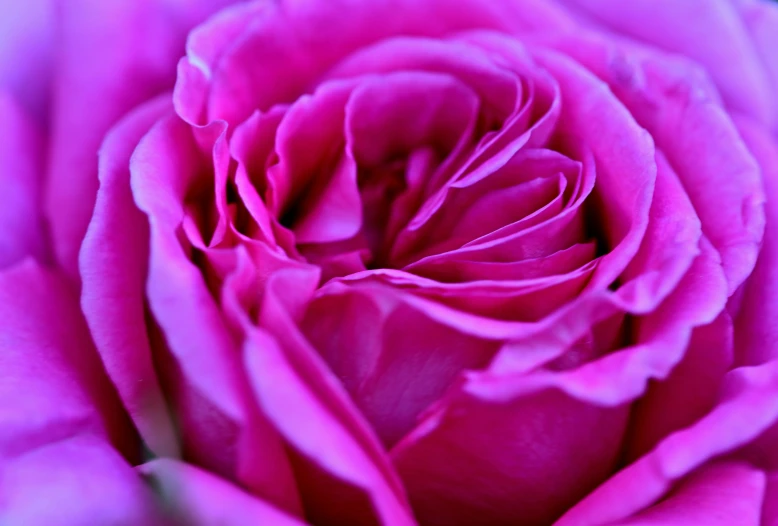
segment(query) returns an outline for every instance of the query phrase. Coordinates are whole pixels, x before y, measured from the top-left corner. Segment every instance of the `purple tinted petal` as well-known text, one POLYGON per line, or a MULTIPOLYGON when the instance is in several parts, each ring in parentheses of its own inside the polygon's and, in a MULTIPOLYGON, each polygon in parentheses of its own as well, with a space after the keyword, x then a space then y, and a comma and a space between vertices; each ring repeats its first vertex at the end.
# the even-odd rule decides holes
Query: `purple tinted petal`
POLYGON ((778 390, 778 364, 773 362, 762 366, 739 368, 728 373, 723 384, 718 405, 697 423, 666 438, 651 452, 618 473, 566 513, 558 523, 559 526, 586 523, 607 523, 627 518, 650 506, 666 494, 674 482, 692 473, 710 460, 738 449, 759 436, 778 419, 778 408, 774 403, 778 390))
POLYGON ((744 144, 728 114, 719 103, 704 74, 687 61, 655 52, 646 52, 630 47, 614 48, 613 44, 598 37, 567 37, 552 44, 586 66, 604 80, 642 126, 646 128, 679 177, 702 223, 702 230, 719 252, 729 281, 730 295, 744 281, 753 268, 764 228, 763 195, 759 167, 744 144))
POLYGON ((117 120, 136 105, 171 88, 175 80, 176 62, 184 51, 184 42, 189 29, 223 6, 230 4, 234 0, 198 0, 191 2, 141 0, 130 2, 103 2, 91 0, 59 2, 58 17, 59 31, 57 71, 54 78, 50 160, 45 204, 52 229, 53 242, 58 259, 71 275, 76 276, 78 251, 87 227, 97 191, 97 169, 96 154, 105 134, 117 120))
POLYGON ((0 273, 0 352, 0 367, 3 377, 0 406, 4 415, 0 422, 0 454, 18 454, 46 443, 64 439, 79 434, 88 434, 112 440, 117 448, 131 459, 136 459, 140 452, 137 438, 95 352, 88 330, 79 310, 77 297, 64 276, 57 272, 46 270, 29 260, 0 273))
POLYGON ((45 162, 44 145, 40 131, 11 95, 0 91, 0 136, 4 137, 0 143, 0 194, 3 200, 0 209, 0 268, 9 266, 28 256, 44 261, 49 260, 49 254, 41 211, 42 189, 45 162))
POLYGON ((109 375, 148 448, 157 455, 178 456, 179 448, 154 366, 153 358, 148 337, 144 293, 148 255, 148 221, 133 202, 130 186, 130 157, 138 142, 158 118, 171 110, 168 98, 162 98, 131 113, 110 132, 102 146, 99 161, 100 186, 93 216, 80 252, 80 271, 82 278, 82 307, 97 347, 109 375))
POLYGON ((141 141, 133 155, 130 166, 132 192, 138 207, 148 215, 150 226, 150 252, 146 296, 159 330, 152 345, 159 362, 166 393, 171 400, 182 434, 184 454, 200 465, 228 479, 239 481, 258 494, 282 508, 296 512, 299 506, 286 454, 276 432, 267 423, 252 402, 247 379, 243 373, 238 350, 238 344, 198 268, 191 261, 193 247, 177 234, 181 226, 186 198, 194 188, 213 185, 210 153, 223 134, 222 122, 194 130, 175 115, 168 115, 157 122, 141 141))
POLYGON ((714 463, 694 472, 688 477, 680 482, 670 495, 647 509, 626 520, 611 524, 615 526, 632 526, 702 524, 713 526, 727 526, 734 524, 751 525, 755 526, 765 524, 760 519, 762 504, 766 486, 765 473, 746 464, 728 463, 714 463))
POLYGON ((764 239, 755 269, 745 287, 741 310, 736 320, 736 339, 737 359, 740 364, 754 365, 773 359, 778 355, 778 327, 773 321, 778 315, 778 238, 778 139, 766 133, 746 119, 740 119, 738 123, 741 134, 747 145, 762 167, 763 180, 767 201, 765 208, 766 220, 764 239))
MULTIPOLYGON (((54 63, 54 47, 55 33, 54 28, 55 2, 51 0, 32 0, 28 2, 3 2, 0 6, 0 90, 9 92, 19 100, 25 111, 41 126, 47 122, 50 103, 51 80, 54 63)), ((3 133, 4 138, 10 136, 3 133)))
POLYGON ((691 58, 703 65, 716 83, 728 105, 770 125, 774 125, 778 119, 778 106, 771 91, 770 80, 763 66, 749 31, 732 2, 720 2, 713 6, 703 6, 694 0, 639 0, 628 4, 612 0, 564 0, 563 2, 580 9, 597 21, 615 30, 643 41, 650 45, 691 58), (718 36, 714 41, 706 37, 713 34, 718 36))
POLYGON ((22 524, 32 526, 110 524, 129 526, 140 524, 155 526, 169 525, 151 490, 117 452, 104 442, 94 437, 66 437, 35 449, 13 459, 3 459, 0 492, 4 496, 0 505, 0 522, 7 524, 22 524))
POLYGON ((148 479, 167 508, 169 513, 184 524, 195 526, 207 526, 218 524, 233 526, 246 526, 258 524, 269 524, 281 526, 302 526, 304 523, 269 504, 247 493, 242 489, 208 472, 176 460, 160 459, 142 465, 138 469, 143 476, 148 479))

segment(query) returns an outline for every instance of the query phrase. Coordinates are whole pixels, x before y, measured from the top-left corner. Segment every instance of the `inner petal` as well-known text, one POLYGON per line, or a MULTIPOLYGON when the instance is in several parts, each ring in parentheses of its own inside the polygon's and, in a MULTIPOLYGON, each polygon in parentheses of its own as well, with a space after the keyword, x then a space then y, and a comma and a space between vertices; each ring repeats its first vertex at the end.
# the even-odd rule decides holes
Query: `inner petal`
POLYGON ((363 216, 362 234, 373 255, 373 265, 382 264, 389 250, 394 233, 401 224, 409 219, 417 206, 430 175, 441 160, 472 141, 479 116, 479 96, 456 78, 446 74, 411 71, 368 78, 355 89, 346 108, 346 127, 347 148, 359 167, 358 182, 362 200, 363 216))
POLYGON ((368 170, 388 161, 408 154, 421 146, 431 146, 443 157, 454 148, 462 135, 473 130, 478 116, 479 98, 476 92, 452 75, 417 71, 409 71, 370 77, 354 89, 346 110, 346 131, 351 151, 361 168, 368 170))

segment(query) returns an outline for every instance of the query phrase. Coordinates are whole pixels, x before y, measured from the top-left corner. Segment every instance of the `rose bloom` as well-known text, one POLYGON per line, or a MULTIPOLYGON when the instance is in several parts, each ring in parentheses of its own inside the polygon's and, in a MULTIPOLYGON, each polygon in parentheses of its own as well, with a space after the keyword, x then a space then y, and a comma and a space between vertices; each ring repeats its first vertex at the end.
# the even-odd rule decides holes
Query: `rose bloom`
POLYGON ((0 525, 580 525, 626 524, 778 525, 778 5, 764 0, 189 0, 4 0, 0 13, 0 525))

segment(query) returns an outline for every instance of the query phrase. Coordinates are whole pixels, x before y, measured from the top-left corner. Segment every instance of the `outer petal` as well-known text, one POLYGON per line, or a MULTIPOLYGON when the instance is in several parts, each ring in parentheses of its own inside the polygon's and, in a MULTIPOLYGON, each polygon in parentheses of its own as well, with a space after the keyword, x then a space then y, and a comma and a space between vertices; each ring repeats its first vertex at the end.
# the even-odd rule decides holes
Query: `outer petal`
MULTIPOLYGON (((778 361, 761 366, 740 368, 728 373, 723 384, 718 404, 710 413, 693 425, 666 438, 651 452, 618 473, 569 511, 558 521, 557 525, 600 524, 626 519, 647 508, 666 495, 676 482, 691 474, 716 457, 735 452, 758 437, 778 421, 778 406, 775 402, 778 391, 778 361)), ((747 475, 745 486, 732 488, 732 501, 727 504, 745 507, 753 518, 755 494, 763 491, 765 481, 737 469, 723 478, 731 480, 739 472, 747 475)), ((704 479, 712 476, 708 473, 695 475, 704 479)), ((701 503, 701 499, 695 499, 696 505, 701 503)))
POLYGON ((233 0, 197 0, 190 2, 175 0, 146 0, 111 2, 96 0, 70 0, 59 3, 58 19, 60 24, 59 56, 53 94, 51 154, 46 199, 46 209, 51 222, 53 241, 58 259, 71 275, 76 275, 78 250, 88 224, 97 189, 97 171, 96 154, 105 134, 122 115, 138 104, 172 87, 174 82, 176 61, 184 53, 184 41, 188 30, 220 7, 230 4, 233 0))
POLYGON ((110 437, 120 450, 134 460, 140 454, 136 438, 96 355, 88 331, 78 308, 77 296, 62 275, 44 270, 31 260, 0 273, 0 415, 0 456, 20 454, 35 447, 79 434, 93 435, 105 439, 110 437))
POLYGON ((749 276, 755 262, 764 228, 764 199, 759 167, 744 144, 726 111, 717 100, 717 96, 704 75, 687 61, 655 52, 645 52, 629 46, 618 48, 600 37, 592 35, 577 35, 555 40, 551 45, 574 58, 604 80, 642 126, 647 129, 678 175, 702 222, 703 232, 721 254, 722 264, 728 279, 730 295, 749 276))
POLYGON ((632 518, 613 524, 621 526, 635 526, 701 524, 712 526, 729 526, 735 524, 746 526, 758 526, 765 523, 760 521, 761 510, 765 494, 766 479, 765 473, 746 464, 732 463, 714 463, 698 470, 682 481, 671 495, 632 518))
POLYGON ((736 348, 738 352, 737 360, 744 364, 759 364, 778 356, 778 326, 775 322, 778 317, 778 138, 771 136, 747 119, 739 119, 738 123, 743 139, 762 167, 764 185, 767 199, 765 236, 756 267, 745 287, 740 312, 736 321, 736 348))
MULTIPOLYGON (((198 268, 191 261, 196 250, 201 254, 205 247, 193 247, 186 239, 185 207, 196 192, 213 186, 216 143, 224 139, 224 127, 222 123, 195 130, 172 114, 161 118, 140 142, 131 159, 130 167, 132 192, 137 206, 148 215, 150 227, 150 252, 146 285, 146 298, 155 322, 150 331, 157 365, 180 427, 184 455, 196 463, 228 479, 240 482, 256 494, 293 513, 299 512, 299 503, 286 453, 276 431, 270 427, 253 402, 240 359, 238 344, 198 268)), ((199 204, 206 205, 205 200, 194 200, 199 204)))
POLYGON ((100 186, 93 216, 80 253, 80 270, 82 278, 82 307, 98 350, 109 374, 146 445, 157 456, 179 456, 179 448, 163 395, 158 382, 147 332, 144 286, 148 263, 148 221, 133 202, 130 186, 130 157, 138 142, 160 115, 169 110, 170 102, 164 97, 132 112, 111 130, 102 146, 99 159, 100 186))
POLYGON ((169 513, 183 524, 194 526, 211 526, 217 524, 225 526, 249 526, 253 525, 302 526, 303 522, 252 496, 241 489, 218 477, 194 466, 170 459, 159 459, 141 466, 137 469, 149 479, 168 509, 169 513))
MULTIPOLYGON (((774 51, 778 46, 778 32, 774 31, 778 24, 778 4, 769 0, 734 0, 735 5, 750 36, 764 67, 771 84, 773 98, 775 92, 778 88, 778 57, 774 51)), ((778 132, 778 104, 774 104, 776 110, 772 122, 772 129, 774 133, 778 132)), ((754 118, 759 120, 760 116, 753 115, 754 118)))
POLYGON ((43 180, 44 156, 43 142, 38 129, 10 94, 0 91, 0 174, 0 194, 2 201, 0 208, 0 268, 11 265, 27 256, 32 256, 39 260, 48 260, 48 247, 46 246, 43 219, 41 212, 41 188, 43 180))
POLYGON ((330 67, 349 53, 385 38, 396 35, 421 35, 436 36, 472 28, 496 28, 508 32, 542 30, 567 27, 569 20, 558 8, 539 0, 526 0, 521 7, 512 2, 486 3, 475 0, 388 1, 333 0, 326 2, 306 0, 292 0, 274 4, 264 2, 232 8, 201 27, 193 36, 188 47, 188 59, 180 64, 181 75, 177 87, 177 111, 188 122, 198 122, 221 118, 233 122, 244 121, 255 109, 266 110, 275 103, 293 101, 309 88, 330 67))
POLYGON ((772 472, 768 477, 763 508, 762 509, 762 524, 765 526, 774 526, 778 525, 778 473, 772 472))
POLYGON ((35 449, 9 461, 4 460, 0 469, 0 523, 11 525, 40 526, 89 526, 99 524, 122 526, 135 526, 140 524, 152 526, 168 525, 152 492, 118 453, 102 440, 88 436, 66 437, 35 449))
POLYGON ((702 3, 696 0, 638 0, 627 3, 616 0, 561 0, 565 4, 577 9, 608 27, 657 47, 691 58, 703 65, 718 86, 729 107, 746 113, 768 126, 778 125, 778 104, 775 98, 770 76, 762 61, 762 56, 754 44, 749 28, 740 17, 734 1, 724 1, 713 4, 702 3), (708 35, 717 35, 714 40, 708 35))
POLYGON ((27 112, 40 124, 44 124, 48 116, 51 81, 54 53, 53 41, 55 34, 54 28, 55 0, 31 0, 24 2, 5 1, 0 4, 0 90, 7 90, 16 97, 27 112))

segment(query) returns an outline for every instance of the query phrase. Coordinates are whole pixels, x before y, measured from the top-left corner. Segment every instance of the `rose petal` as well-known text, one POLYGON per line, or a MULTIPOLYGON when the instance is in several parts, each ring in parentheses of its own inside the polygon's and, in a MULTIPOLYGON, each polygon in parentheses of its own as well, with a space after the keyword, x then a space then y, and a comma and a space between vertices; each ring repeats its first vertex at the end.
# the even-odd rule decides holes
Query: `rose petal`
MULTIPOLYGON (((589 312, 584 295, 557 315, 536 324, 548 330, 548 338, 538 336, 539 326, 517 334, 510 350, 503 349, 503 360, 496 360, 489 372, 472 372, 424 416, 424 420, 393 449, 393 458, 406 484, 415 510, 425 520, 447 524, 468 523, 488 517, 505 521, 518 516, 544 525, 606 477, 619 456, 627 419, 628 404, 645 392, 649 378, 665 378, 682 357, 694 326, 709 323, 725 308, 726 286, 717 255, 708 244, 691 267, 684 263, 696 254, 694 228, 690 237, 681 237, 671 249, 677 251, 670 260, 649 261, 651 265, 679 265, 664 278, 674 284, 676 271, 687 272, 684 281, 666 298, 655 282, 648 297, 626 295, 618 308, 646 307, 640 303, 663 301, 655 311, 639 320, 633 334, 636 344, 566 371, 540 370, 526 361, 557 346, 566 350, 598 321, 612 314, 594 310, 607 304, 594 302, 589 312), (476 445, 484 437, 482 429, 490 429, 488 444, 476 445), (500 375, 515 370, 500 381, 500 375), (545 439, 537 444, 539 432, 545 439), (517 361, 505 360, 514 355, 517 361)), ((664 225, 666 207, 684 205, 680 189, 670 173, 660 168, 654 217, 644 241, 654 244, 659 236, 676 234, 664 225)))
POLYGON ((632 460, 641 456, 652 448, 664 437, 693 423, 713 408, 722 379, 733 364, 733 331, 731 318, 724 312, 711 324, 695 329, 682 360, 673 369, 668 378, 652 384, 633 409, 630 436, 626 451, 626 458, 632 460))
MULTIPOLYGON (((104 524, 161 526, 169 524, 165 519, 152 492, 118 453, 102 440, 92 436, 63 436, 49 444, 43 445, 12 460, 2 460, 0 491, 3 497, 0 507, 0 521, 4 524, 22 524, 32 526, 104 524)), ((0 433, 5 432, 0 425, 0 433)))
POLYGON ((103 440, 110 439, 118 449, 130 459, 137 459, 140 452, 137 437, 117 399, 116 395, 94 350, 90 335, 78 308, 77 296, 61 273, 44 269, 30 259, 0 273, 0 366, 3 377, 0 406, 3 416, 0 420, 0 454, 17 455, 47 443, 65 439, 80 434, 96 436, 103 440))
POLYGON ((520 520, 529 524, 548 524, 608 475, 617 460, 620 439, 626 425, 627 407, 599 408, 576 400, 554 390, 547 390, 505 404, 487 404, 464 399, 451 411, 444 414, 436 411, 427 416, 424 423, 392 450, 392 458, 403 479, 417 517, 423 524, 458 525, 485 523, 512 523, 520 520))
POLYGON ((389 524, 411 524, 412 520, 407 510, 402 489, 381 448, 339 385, 294 326, 291 316, 297 316, 302 305, 298 304, 318 281, 316 274, 285 271, 278 273, 269 280, 260 316, 260 324, 264 331, 251 330, 245 351, 247 365, 259 404, 284 436, 308 461, 297 469, 307 512, 315 522, 329 520, 371 522, 376 515, 389 524), (355 488, 363 494, 361 498, 356 496, 352 506, 348 506, 348 498, 355 488), (337 488, 344 484, 352 490, 338 494, 337 488))
POLYGON ((597 166, 597 179, 594 189, 596 206, 601 220, 602 236, 609 250, 602 258, 592 282, 610 284, 624 268, 637 251, 646 230, 656 176, 655 154, 651 138, 634 120, 608 89, 590 73, 562 55, 551 52, 541 52, 537 57, 540 63, 547 68, 560 85, 563 101, 560 122, 561 130, 584 142, 591 150, 597 166))
POLYGON ((138 467, 139 472, 150 481, 170 513, 183 524, 194 526, 207 526, 218 524, 233 526, 246 526, 258 524, 269 524, 281 526, 302 526, 304 523, 222 479, 208 472, 176 460, 158 459, 138 467))
POLYGON ((745 146, 729 116, 716 100, 716 96, 701 73, 687 61, 653 52, 643 52, 627 46, 615 50, 612 44, 598 37, 585 35, 554 40, 552 45, 574 58, 606 81, 615 94, 629 109, 636 120, 647 129, 678 175, 702 222, 703 231, 720 253, 729 282, 730 295, 744 281, 753 268, 764 228, 763 195, 759 167, 745 146))
POLYGON ((740 312, 736 320, 736 338, 737 360, 740 364, 753 365, 765 362, 776 357, 778 350, 778 327, 772 322, 778 315, 778 304, 775 300, 778 290, 778 146, 775 137, 767 134, 746 119, 738 119, 738 128, 746 144, 761 166, 767 202, 765 207, 766 221, 765 233, 759 256, 754 271, 746 284, 740 312))
POLYGON ((148 256, 148 222, 133 201, 130 186, 130 157, 139 140, 159 117, 170 111, 169 99, 163 97, 132 112, 111 130, 102 146, 99 161, 100 186, 93 216, 80 252, 80 271, 82 278, 82 307, 96 345, 107 371, 146 445, 155 455, 178 457, 179 448, 165 400, 159 385, 147 333, 146 312, 143 293, 148 256))
MULTIPOLYGON (((772 3, 760 0, 737 0, 734 4, 739 12, 743 24, 759 57, 772 89, 773 94, 778 86, 778 59, 773 51, 778 44, 774 29, 778 23, 778 8, 772 3)), ((772 122, 772 132, 778 132, 778 104, 774 104, 774 112, 772 116, 752 115, 751 118, 762 119, 767 122, 772 122)))
POLYGON ((251 401, 248 382, 242 371, 236 343, 225 320, 198 270, 190 259, 193 248, 177 235, 183 216, 186 197, 197 186, 213 186, 212 148, 223 135, 224 123, 216 123, 206 128, 194 130, 174 115, 168 115, 157 122, 141 141, 133 155, 130 166, 132 192, 138 207, 148 215, 150 226, 150 256, 145 295, 160 331, 152 345, 181 430, 184 454, 202 466, 231 480, 241 481, 254 492, 283 509, 298 513, 299 504, 289 464, 277 434, 267 423, 251 401))
POLYGON ((211 74, 188 75, 180 80, 187 83, 177 88, 181 93, 198 92, 190 101, 206 101, 207 108, 200 110, 190 104, 183 118, 206 114, 207 120, 222 119, 235 123, 243 121, 256 109, 265 110, 273 104, 295 100, 331 66, 351 52, 393 35, 422 35, 435 37, 465 29, 480 27, 500 28, 509 32, 567 27, 571 22, 561 11, 538 0, 531 0, 531 6, 521 10, 510 4, 484 4, 475 0, 415 2, 410 0, 394 1, 379 0, 368 4, 353 0, 339 0, 325 3, 297 0, 280 7, 274 3, 257 9, 250 24, 239 19, 246 15, 246 8, 236 7, 235 12, 214 18, 201 31, 210 35, 207 39, 214 43, 202 50, 196 45, 191 50, 188 69, 193 72, 198 67, 211 74), (266 82, 265 78, 273 78, 275 82, 266 82))
POLYGON ((58 21, 60 30, 58 46, 59 56, 53 91, 51 154, 45 204, 51 227, 54 246, 59 261, 72 276, 76 276, 78 251, 87 227, 97 191, 97 171, 96 154, 106 132, 128 110, 173 86, 176 62, 184 50, 184 40, 189 29, 217 10, 235 0, 199 0, 185 4, 176 0, 141 0, 130 2, 102 2, 90 0, 59 2, 58 21))
POLYGON ((773 362, 762 366, 738 368, 727 374, 722 388, 720 402, 711 412, 692 426, 671 435, 660 443, 653 451, 622 470, 567 512, 558 522, 558 526, 586 523, 609 523, 627 518, 650 506, 665 495, 675 482, 692 473, 712 459, 736 450, 757 437, 778 419, 778 407, 774 402, 778 392, 777 364, 773 362))
POLYGON ((775 526, 778 522, 778 475, 774 472, 768 475, 766 488, 765 492, 764 505, 762 509, 762 524, 769 526, 775 526))
POLYGON ((727 526, 733 524, 752 525, 756 526, 765 523, 760 521, 761 510, 765 489, 765 474, 759 470, 745 464, 727 463, 715 464, 715 463, 694 472, 674 489, 673 493, 649 508, 628 519, 612 524, 620 526, 646 526, 658 524, 704 524, 714 526, 727 526))
POLYGON ((639 0, 628 4, 612 0, 562 0, 568 5, 580 9, 595 20, 615 30, 643 41, 653 46, 693 59, 704 66, 715 82, 728 104, 734 109, 742 111, 769 125, 774 125, 778 119, 778 105, 775 101, 769 79, 754 45, 748 27, 743 23, 733 2, 720 2, 706 9, 693 0, 639 0), (706 36, 714 34, 719 37, 713 41, 706 36))
MULTIPOLYGON (((39 126, 47 122, 50 105, 49 99, 53 64, 54 23, 55 3, 51 0, 32 0, 24 3, 12 2, 3 2, 0 6, 0 90, 7 91, 20 102, 24 112, 29 114, 39 126)), ((10 133, 2 137, 13 137, 10 133)))
POLYGON ((391 446, 413 427, 420 413, 440 397, 463 369, 483 367, 497 348, 498 343, 463 334, 453 327, 449 327, 425 316, 423 312, 403 302, 387 287, 380 292, 363 287, 350 287, 342 293, 322 295, 312 302, 301 325, 308 338, 342 382, 354 401, 385 444, 391 446))
POLYGON ((510 280, 533 279, 555 275, 568 273, 583 266, 595 258, 597 247, 594 242, 576 244, 571 247, 541 258, 531 259, 515 262, 491 262, 471 261, 467 260, 443 262, 439 265, 431 264, 426 266, 414 267, 414 273, 430 279, 446 282, 462 282, 491 279, 496 280, 510 280))
POLYGON ((39 130, 24 111, 10 94, 0 91, 0 135, 3 139, 0 143, 0 193, 3 197, 3 205, 0 209, 0 269, 9 266, 28 256, 32 256, 41 261, 48 261, 49 255, 43 218, 40 211, 44 164, 44 146, 39 130))

